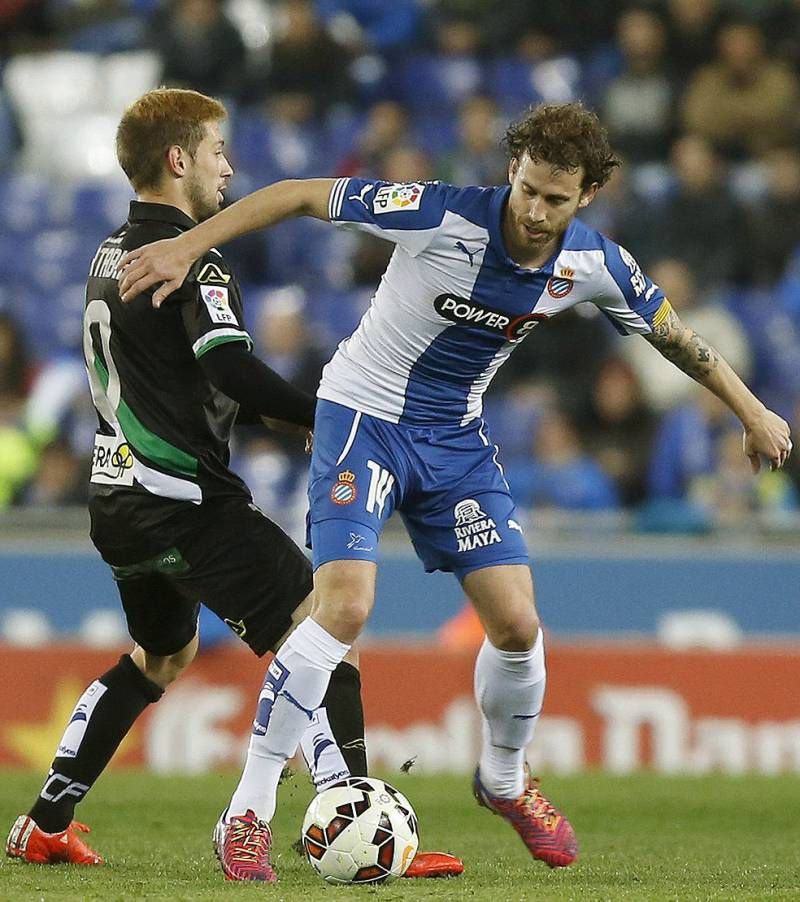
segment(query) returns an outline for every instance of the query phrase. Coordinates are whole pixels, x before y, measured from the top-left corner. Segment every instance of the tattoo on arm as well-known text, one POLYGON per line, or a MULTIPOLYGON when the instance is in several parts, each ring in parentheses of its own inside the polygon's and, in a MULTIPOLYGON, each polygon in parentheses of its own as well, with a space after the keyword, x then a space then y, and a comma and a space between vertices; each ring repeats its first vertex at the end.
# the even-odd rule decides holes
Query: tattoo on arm
POLYGON ((684 325, 674 311, 670 310, 664 320, 654 328, 653 332, 644 336, 667 359, 692 378, 702 383, 719 366, 720 354, 694 331, 684 325))

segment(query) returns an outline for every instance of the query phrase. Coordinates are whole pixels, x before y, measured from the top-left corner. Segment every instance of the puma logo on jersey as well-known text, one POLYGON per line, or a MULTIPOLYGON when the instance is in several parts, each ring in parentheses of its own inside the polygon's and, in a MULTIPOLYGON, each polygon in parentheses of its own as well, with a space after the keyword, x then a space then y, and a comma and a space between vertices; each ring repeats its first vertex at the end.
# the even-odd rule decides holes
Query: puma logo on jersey
POLYGON ((479 247, 472 250, 468 249, 462 241, 457 241, 453 246, 468 257, 470 267, 473 267, 474 257, 485 250, 485 247, 479 247))
POLYGON ((374 186, 373 184, 368 184, 362 188, 358 195, 354 194, 349 196, 347 200, 353 200, 362 204, 365 209, 369 210, 369 207, 365 199, 366 195, 373 190, 374 186))

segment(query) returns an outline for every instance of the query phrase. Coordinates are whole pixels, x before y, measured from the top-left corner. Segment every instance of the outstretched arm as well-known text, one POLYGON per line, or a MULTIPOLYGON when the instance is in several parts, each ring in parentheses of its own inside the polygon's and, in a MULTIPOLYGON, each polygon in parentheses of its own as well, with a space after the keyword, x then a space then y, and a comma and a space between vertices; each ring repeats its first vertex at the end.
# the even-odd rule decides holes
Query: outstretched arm
POLYGON ((212 248, 242 234, 271 226, 284 220, 305 215, 328 221, 328 203, 334 179, 282 180, 281 181, 252 193, 176 238, 159 241, 127 252, 120 261, 121 276, 119 287, 122 302, 128 302, 158 283, 163 283, 153 292, 152 305, 157 307, 182 284, 193 262, 212 248))
POLYGON ((739 418, 744 428, 744 451, 749 458, 754 472, 759 472, 761 466, 760 455, 769 460, 771 469, 782 467, 792 449, 789 425, 779 416, 764 406, 746 386, 723 357, 697 333, 683 324, 672 309, 645 337, 667 359, 722 400, 739 418))

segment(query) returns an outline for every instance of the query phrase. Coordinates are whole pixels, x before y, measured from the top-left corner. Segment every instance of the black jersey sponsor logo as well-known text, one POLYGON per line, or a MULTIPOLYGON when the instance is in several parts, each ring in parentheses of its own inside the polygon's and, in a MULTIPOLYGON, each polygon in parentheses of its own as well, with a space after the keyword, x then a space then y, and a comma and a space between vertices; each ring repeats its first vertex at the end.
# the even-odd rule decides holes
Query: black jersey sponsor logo
POLYGON ((115 436, 96 434, 92 461, 92 482, 132 484, 132 469, 134 465, 134 458, 129 445, 115 436))
POLYGON ((515 317, 474 301, 442 293, 434 301, 434 307, 439 315, 458 325, 480 327, 492 333, 501 335, 510 342, 520 342, 539 322, 548 319, 547 314, 529 313, 515 317))
POLYGON ((213 263, 206 263, 200 271, 197 277, 197 282, 201 284, 212 284, 227 285, 231 279, 231 275, 225 272, 217 265, 213 263))

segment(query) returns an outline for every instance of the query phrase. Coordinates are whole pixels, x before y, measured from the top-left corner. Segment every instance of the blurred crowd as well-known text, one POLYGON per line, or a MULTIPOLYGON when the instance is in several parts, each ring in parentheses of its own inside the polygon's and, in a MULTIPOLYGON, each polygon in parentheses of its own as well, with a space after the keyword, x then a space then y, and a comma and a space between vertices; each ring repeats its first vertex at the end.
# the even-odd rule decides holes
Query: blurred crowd
MULTIPOLYGON (((97 241, 122 218, 127 197, 111 166, 101 169, 109 148, 92 147, 76 113, 60 134, 84 174, 57 171, 61 142, 43 147, 24 72, 79 71, 82 59, 132 74, 122 81, 187 86, 224 98, 230 110, 229 141, 238 194, 283 177, 359 175, 396 181, 440 179, 457 184, 499 184, 507 178, 501 139, 507 123, 532 103, 581 100, 599 112, 625 165, 581 217, 627 247, 665 292, 681 317, 720 350, 766 403, 796 423, 800 408, 800 0, 560 0, 556 2, 475 0, 4 0, 0 5, 0 253, 0 506, 76 504, 84 498, 93 423, 80 357, 81 282, 97 241)), ((622 338, 587 304, 542 326, 516 350, 487 394, 487 419, 518 500, 530 510, 633 511, 640 529, 700 531, 752 522, 791 523, 800 484, 800 464, 753 478, 741 450, 741 429, 725 408, 636 337, 622 338)), ((313 391, 323 362, 364 311, 393 248, 378 239, 341 232, 313 220, 297 220, 232 243, 226 252, 243 284, 251 333, 258 351, 284 376, 313 391)), ((302 522, 306 461, 299 446, 254 431, 238 436, 234 464, 267 510, 282 510, 290 524, 302 522)))

